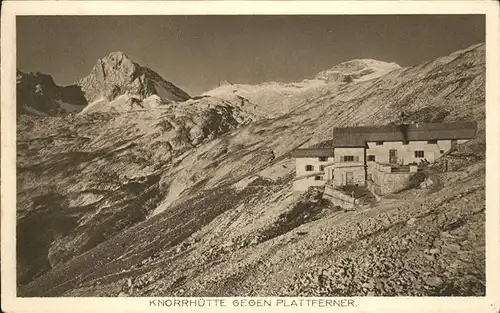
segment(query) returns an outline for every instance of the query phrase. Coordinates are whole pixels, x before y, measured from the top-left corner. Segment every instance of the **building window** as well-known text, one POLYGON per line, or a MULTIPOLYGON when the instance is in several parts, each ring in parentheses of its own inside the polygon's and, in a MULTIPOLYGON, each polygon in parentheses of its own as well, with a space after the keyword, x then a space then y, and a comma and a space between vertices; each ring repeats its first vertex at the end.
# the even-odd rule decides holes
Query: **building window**
POLYGON ((324 156, 322 156, 318 157, 318 158, 320 162, 324 162, 328 160, 328 158, 324 156))
POLYGON ((414 151, 415 158, 424 158, 424 151, 420 150, 418 151, 414 151))
POLYGON ((403 141, 403 143, 401 144, 405 145, 409 145, 409 141, 403 141))
POLYGON ((306 165, 305 168, 306 171, 313 171, 314 169, 313 165, 306 165))
POLYGON ((443 154, 444 152, 444 150, 440 150, 440 154, 443 154))
POLYGON ((321 170, 319 171, 324 171, 324 165, 320 165, 319 169, 321 170))
POLYGON ((318 180, 322 180, 322 177, 320 176, 315 176, 315 180, 318 181, 318 180))
POLYGON ((375 161, 375 155, 368 155, 368 161, 375 161))
POLYGON ((437 140, 428 140, 427 143, 430 144, 437 144, 437 140))
POLYGON ((377 140, 376 145, 383 145, 384 142, 382 141, 378 141, 377 140))
POLYGON ((344 162, 353 162, 354 160, 354 156, 344 156, 343 158, 344 162))

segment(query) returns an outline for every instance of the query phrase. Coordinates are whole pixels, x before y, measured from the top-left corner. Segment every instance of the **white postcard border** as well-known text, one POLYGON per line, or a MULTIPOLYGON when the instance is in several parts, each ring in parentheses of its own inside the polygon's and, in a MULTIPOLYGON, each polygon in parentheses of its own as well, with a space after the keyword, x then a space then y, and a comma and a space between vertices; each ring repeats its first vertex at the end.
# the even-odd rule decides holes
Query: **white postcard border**
MULTIPOLYGON (((1 188, 2 296, 2 309, 8 312, 71 312, 105 311, 136 312, 165 310, 177 312, 215 312, 225 309, 251 311, 301 310, 328 311, 343 309, 353 312, 498 312, 500 308, 500 240, 500 209, 500 188, 499 145, 500 141, 499 52, 499 4, 493 1, 339 1, 146 1, 7 1, 2 4, 1 30, 1 188), (486 254, 486 297, 397 297, 393 298, 379 297, 353 297, 357 307, 337 308, 301 307, 286 308, 280 307, 233 307, 232 300, 241 298, 226 298, 228 307, 199 307, 178 308, 149 306, 149 300, 163 298, 16 298, 15 234, 16 172, 16 108, 15 104, 16 42, 15 15, 175 15, 179 14, 191 15, 206 14, 230 15, 245 14, 266 14, 271 15, 294 14, 298 15, 319 14, 486 14, 486 139, 487 145, 486 156, 486 254)), ((260 298, 274 301, 278 298, 260 298)))

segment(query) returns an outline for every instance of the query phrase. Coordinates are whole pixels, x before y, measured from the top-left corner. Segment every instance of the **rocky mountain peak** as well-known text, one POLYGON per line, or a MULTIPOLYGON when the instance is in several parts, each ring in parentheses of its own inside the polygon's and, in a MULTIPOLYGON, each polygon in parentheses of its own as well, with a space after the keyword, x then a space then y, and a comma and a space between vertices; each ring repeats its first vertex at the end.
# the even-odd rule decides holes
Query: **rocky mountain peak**
POLYGON ((117 60, 121 60, 125 59, 131 61, 130 57, 125 53, 121 51, 113 51, 115 52, 111 52, 107 57, 104 58, 107 59, 112 60, 116 59, 117 60))
POLYGON ((89 103, 103 99, 110 101, 122 95, 127 95, 135 97, 141 100, 153 95, 158 95, 166 102, 173 102, 184 101, 190 98, 189 95, 171 83, 163 79, 159 74, 148 68, 142 66, 135 62, 125 53, 120 51, 116 51, 111 53, 100 60, 99 58, 89 74, 76 83, 81 86, 89 103))
POLYGON ((119 51, 115 51, 117 52, 112 52, 107 56, 102 59, 98 59, 98 65, 104 66, 105 71, 106 69, 106 74, 125 74, 125 76, 131 76, 141 67, 133 61, 126 53, 119 51))

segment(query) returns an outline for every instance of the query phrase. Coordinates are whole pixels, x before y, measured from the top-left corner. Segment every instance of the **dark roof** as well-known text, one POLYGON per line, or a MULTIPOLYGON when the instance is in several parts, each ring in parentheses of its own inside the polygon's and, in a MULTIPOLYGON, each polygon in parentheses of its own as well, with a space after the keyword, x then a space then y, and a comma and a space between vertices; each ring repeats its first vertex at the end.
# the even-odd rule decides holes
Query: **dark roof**
POLYGON ((385 141, 414 141, 437 140, 470 139, 476 137, 477 126, 477 122, 458 122, 454 123, 423 123, 403 125, 367 126, 356 127, 334 128, 333 133, 333 145, 336 147, 364 147, 366 142, 385 141))
POLYGON ((334 152, 333 148, 308 148, 304 149, 297 149, 291 152, 291 156, 294 157, 318 157, 322 156, 326 157, 330 157, 334 156, 334 152))

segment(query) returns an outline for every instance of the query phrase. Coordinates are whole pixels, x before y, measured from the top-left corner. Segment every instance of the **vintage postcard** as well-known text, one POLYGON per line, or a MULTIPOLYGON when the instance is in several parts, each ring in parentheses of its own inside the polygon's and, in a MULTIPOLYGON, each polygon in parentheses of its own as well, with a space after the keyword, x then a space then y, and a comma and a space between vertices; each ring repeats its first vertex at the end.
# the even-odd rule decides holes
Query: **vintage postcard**
POLYGON ((500 309, 499 226, 499 10, 497 2, 437 1, 398 2, 262 1, 143 1, 6 1, 2 9, 1 119, 2 309, 7 312, 111 311, 136 312, 167 310, 172 312, 233 310, 246 311, 296 310, 370 312, 496 312, 500 309))

